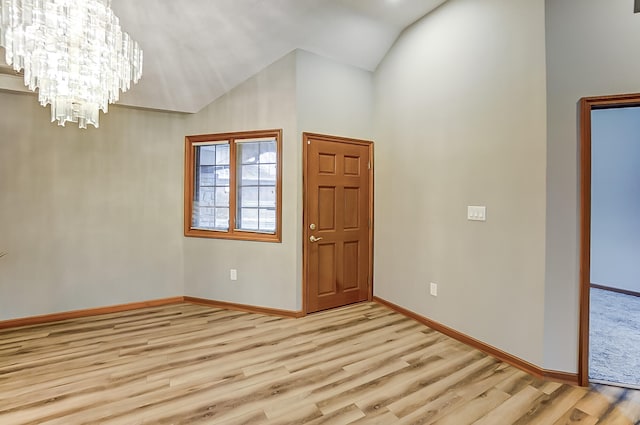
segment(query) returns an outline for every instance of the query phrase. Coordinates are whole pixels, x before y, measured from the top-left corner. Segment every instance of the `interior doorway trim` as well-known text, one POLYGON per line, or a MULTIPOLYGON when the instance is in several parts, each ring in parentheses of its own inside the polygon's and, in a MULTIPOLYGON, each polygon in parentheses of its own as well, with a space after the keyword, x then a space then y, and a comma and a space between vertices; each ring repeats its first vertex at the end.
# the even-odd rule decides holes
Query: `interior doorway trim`
POLYGON ((374 209, 374 145, 373 141, 350 138, 307 132, 303 132, 302 136, 303 150, 303 227, 302 231, 303 265, 302 288, 302 310, 303 314, 308 314, 308 283, 307 281, 309 268, 308 261, 308 244, 306 243, 310 235, 309 230, 309 224, 308 191, 307 187, 308 179, 308 161, 309 157, 308 144, 309 140, 323 140, 332 142, 343 143, 354 145, 367 146, 369 151, 369 165, 368 169, 369 175, 369 203, 368 207, 369 225, 368 237, 369 241, 369 249, 368 256, 369 264, 368 301, 373 301, 373 247, 374 217, 373 213, 374 209))
POLYGON ((591 246, 591 114, 592 110, 625 107, 640 106, 640 93, 635 94, 629 94, 589 97, 582 98, 579 103, 580 113, 580 217, 580 267, 579 271, 580 287, 580 313, 578 367, 578 377, 581 386, 589 386, 589 326, 590 304, 590 270, 591 260, 590 256, 591 246))

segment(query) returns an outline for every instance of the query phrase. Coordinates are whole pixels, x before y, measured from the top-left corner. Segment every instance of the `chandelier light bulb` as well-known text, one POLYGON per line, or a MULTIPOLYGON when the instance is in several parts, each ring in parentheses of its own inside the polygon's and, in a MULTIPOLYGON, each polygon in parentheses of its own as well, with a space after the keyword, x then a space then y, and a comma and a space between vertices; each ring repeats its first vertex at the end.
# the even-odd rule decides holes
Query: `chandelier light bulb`
POLYGON ((129 90, 132 81, 136 84, 142 75, 143 54, 137 43, 131 39, 127 33, 122 31, 118 19, 111 9, 111 0, 0 0, 0 44, 6 51, 6 62, 17 72, 24 70, 24 83, 30 90, 37 91, 41 106, 51 105, 51 122, 57 120, 62 127, 67 122, 77 123, 81 129, 90 124, 97 128, 99 124, 99 111, 108 112, 108 105, 117 101, 121 92, 129 90))

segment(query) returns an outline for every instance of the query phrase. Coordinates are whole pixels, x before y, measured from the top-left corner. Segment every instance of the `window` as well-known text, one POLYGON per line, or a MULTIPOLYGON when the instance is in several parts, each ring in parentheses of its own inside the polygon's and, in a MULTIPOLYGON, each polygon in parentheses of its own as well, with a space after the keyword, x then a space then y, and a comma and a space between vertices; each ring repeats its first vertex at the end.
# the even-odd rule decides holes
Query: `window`
POLYGON ((265 130, 248 132, 187 136, 185 144, 185 236, 281 242, 281 130, 265 130))

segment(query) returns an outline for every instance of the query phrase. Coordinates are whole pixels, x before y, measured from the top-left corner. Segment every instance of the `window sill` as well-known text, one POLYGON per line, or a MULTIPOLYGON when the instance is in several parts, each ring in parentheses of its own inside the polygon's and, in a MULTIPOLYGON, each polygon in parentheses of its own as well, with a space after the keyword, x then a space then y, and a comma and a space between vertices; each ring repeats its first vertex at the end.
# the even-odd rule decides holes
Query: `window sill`
POLYGON ((245 231, 240 230, 228 231, 206 230, 189 228, 191 229, 185 229, 184 237, 193 237, 215 239, 237 240, 263 242, 282 243, 281 235, 277 233, 268 233, 245 231))

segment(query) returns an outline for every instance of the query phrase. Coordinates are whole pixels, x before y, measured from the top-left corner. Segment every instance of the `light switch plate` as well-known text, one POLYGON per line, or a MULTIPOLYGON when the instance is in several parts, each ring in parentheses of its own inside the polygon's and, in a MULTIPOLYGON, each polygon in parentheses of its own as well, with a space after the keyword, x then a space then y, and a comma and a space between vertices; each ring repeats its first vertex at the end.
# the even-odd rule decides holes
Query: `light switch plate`
POLYGON ((473 221, 486 221, 486 206, 468 206, 467 219, 473 221))

